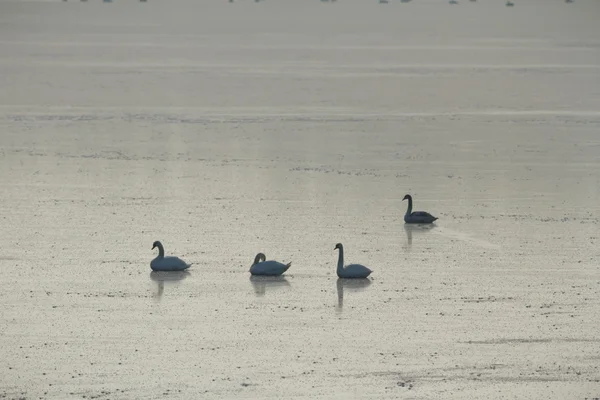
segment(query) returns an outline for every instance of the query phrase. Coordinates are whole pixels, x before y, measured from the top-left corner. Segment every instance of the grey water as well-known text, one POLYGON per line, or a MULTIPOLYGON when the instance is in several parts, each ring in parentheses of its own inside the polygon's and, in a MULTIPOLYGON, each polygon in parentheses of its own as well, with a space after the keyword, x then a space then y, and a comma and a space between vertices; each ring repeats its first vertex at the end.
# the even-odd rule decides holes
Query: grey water
POLYGON ((288 0, 240 1, 12 1, 0 0, 0 267, 3 289, 0 293, 0 398, 237 398, 584 399, 600 395, 599 344, 600 86, 600 3, 594 0, 559 1, 517 0, 508 8, 502 0, 389 2, 342 0, 334 2, 288 0), (150 272, 153 241, 161 240, 167 253, 195 263, 187 272, 170 274, 150 272), (374 271, 367 282, 337 280, 337 242, 344 243, 347 262, 363 263, 374 271), (251 278, 248 269, 256 253, 293 265, 282 278, 251 278), (439 217, 434 226, 404 226, 405 194, 413 194, 416 208, 439 217))

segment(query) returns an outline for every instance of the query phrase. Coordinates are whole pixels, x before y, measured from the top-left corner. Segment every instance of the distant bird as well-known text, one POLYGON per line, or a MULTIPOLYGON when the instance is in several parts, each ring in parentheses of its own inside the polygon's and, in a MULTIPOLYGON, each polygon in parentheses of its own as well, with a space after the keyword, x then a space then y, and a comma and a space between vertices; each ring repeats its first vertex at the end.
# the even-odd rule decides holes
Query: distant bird
POLYGON ((449 4, 454 5, 458 4, 458 1, 456 0, 450 0, 449 3, 449 4))
POLYGON ((157 271, 181 271, 189 268, 192 264, 188 264, 184 261, 177 257, 169 256, 164 256, 164 248, 160 241, 154 241, 152 249, 157 248, 159 249, 159 253, 157 257, 151 261, 150 265, 152 270, 157 271))
POLYGON ((285 264, 272 260, 266 261, 266 256, 262 253, 258 253, 255 258, 253 263, 249 271, 252 275, 256 275, 277 276, 281 275, 289 269, 292 263, 285 264))
POLYGON ((379 0, 379 3, 382 4, 387 4, 390 2, 387 0, 379 0))
POLYGON ((506 7, 513 7, 514 5, 514 3, 510 1, 507 1, 506 3, 506 7))
POLYGON ((343 246, 341 243, 337 243, 334 249, 339 249, 339 255, 337 269, 337 274, 339 278, 366 278, 373 272, 368 268, 359 264, 351 264, 344 266, 344 253, 343 246))
POLYGON ((425 224, 432 223, 438 219, 430 214, 426 212, 421 211, 417 211, 413 212, 412 210, 413 204, 412 196, 408 194, 404 196, 403 201, 408 199, 408 205, 406 213, 404 217, 405 224, 406 223, 421 224, 425 224))

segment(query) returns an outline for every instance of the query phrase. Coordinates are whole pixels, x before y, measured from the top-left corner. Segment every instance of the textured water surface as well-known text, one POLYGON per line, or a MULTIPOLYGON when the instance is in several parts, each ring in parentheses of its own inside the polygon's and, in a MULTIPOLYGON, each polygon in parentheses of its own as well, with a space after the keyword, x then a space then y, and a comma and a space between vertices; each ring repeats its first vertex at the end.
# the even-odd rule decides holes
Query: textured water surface
POLYGON ((595 1, 520 1, 511 9, 501 1, 462 2, 454 7, 442 1, 378 2, 351 0, 334 2, 269 0, 262 2, 122 1, 90 2, 0 1, 0 229, 2 285, 0 296, 0 398, 244 398, 580 399, 600 397, 600 303, 600 136, 600 5, 595 1), (162 240, 168 253, 195 263, 186 273, 151 273, 154 240, 162 240), (361 262, 374 270, 369 280, 345 282, 335 275, 337 241, 345 245, 347 262, 361 262), (257 252, 293 265, 282 278, 251 278, 247 270, 257 252), (416 208, 440 217, 435 226, 405 226, 402 220, 407 192, 413 195, 416 208))

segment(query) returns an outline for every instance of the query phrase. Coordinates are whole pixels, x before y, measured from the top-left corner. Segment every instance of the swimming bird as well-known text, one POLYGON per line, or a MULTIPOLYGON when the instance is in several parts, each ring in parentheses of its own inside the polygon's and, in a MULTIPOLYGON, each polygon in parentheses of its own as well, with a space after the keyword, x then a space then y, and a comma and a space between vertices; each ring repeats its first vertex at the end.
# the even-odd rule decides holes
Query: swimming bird
POLYGON ((152 270, 157 271, 181 271, 186 269, 192 266, 181 259, 177 257, 169 256, 165 257, 164 252, 164 248, 160 241, 154 241, 152 249, 158 247, 159 253, 157 257, 151 261, 150 265, 152 270))
POLYGON ((337 269, 337 274, 339 278, 366 278, 373 272, 368 268, 359 264, 350 264, 344 267, 344 261, 343 246, 341 243, 337 243, 334 249, 339 249, 339 255, 337 269))
POLYGON ((412 196, 408 194, 402 200, 408 200, 408 207, 404 219, 405 223, 424 224, 432 223, 439 218, 437 218, 426 212, 421 211, 417 211, 413 212, 412 209, 413 205, 412 196))
POLYGON ((281 275, 289 269, 292 263, 285 264, 272 260, 266 261, 266 256, 262 253, 258 253, 255 258, 253 263, 249 271, 252 275, 256 275, 277 276, 281 275))

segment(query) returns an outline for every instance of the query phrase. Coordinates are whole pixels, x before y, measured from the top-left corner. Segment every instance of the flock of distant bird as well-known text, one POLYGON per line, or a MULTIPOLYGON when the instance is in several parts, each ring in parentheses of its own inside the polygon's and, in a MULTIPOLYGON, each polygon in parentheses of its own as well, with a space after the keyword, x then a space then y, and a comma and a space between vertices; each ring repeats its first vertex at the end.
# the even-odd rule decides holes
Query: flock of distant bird
MULTIPOLYGON (((504 4, 508 7, 512 7, 516 4, 509 0, 504 4)), ((381 4, 389 4, 391 0, 379 0, 380 5, 381 4)), ((454 5, 459 4, 458 0, 449 0, 449 4, 454 5)), ((412 1, 413 0, 400 0, 401 3, 408 3, 412 1)), ((321 2, 336 2, 336 0, 321 0, 321 2)), ((575 1, 573 0, 565 0, 565 3, 572 3, 575 1)), ((103 2, 108 3, 112 3, 112 0, 103 0, 103 2)), ((228 0, 230 4, 231 3, 235 2, 235 0, 228 0)), ((263 1, 261 0, 253 0, 257 3, 263 1)), ((147 0, 138 0, 141 2, 147 2, 147 0)), ((475 2, 478 0, 468 0, 471 2, 475 2)), ((82 2, 87 2, 87 0, 79 0, 82 2)), ((63 0, 65 2, 69 0, 63 0)))
MULTIPOLYGON (((513 7, 515 3, 511 2, 513 1, 507 0, 505 4, 508 7, 513 7)), ((459 4, 458 0, 449 0, 449 4, 454 5, 455 5, 459 4)), ((379 0, 380 5, 381 4, 389 4, 391 0, 379 0)), ((413 0, 400 0, 401 3, 408 3, 412 1, 413 0)), ((321 0, 321 2, 336 2, 336 0, 321 0)), ((575 1, 573 0, 565 0, 565 3, 572 3, 575 1)), ((475 2, 478 0, 468 0, 471 2, 475 2)), ((234 2, 234 0, 229 0, 230 3, 234 2)), ((255 2, 259 2, 262 0, 255 0, 255 2)))
MULTIPOLYGON (((151 270, 158 271, 180 271, 185 270, 192 265, 177 257, 171 256, 165 256, 164 247, 160 241, 154 241, 152 249, 158 248, 159 252, 158 256, 150 262, 151 270)), ((291 266, 291 262, 286 264, 277 261, 267 260, 264 253, 258 253, 249 271, 252 275, 275 276, 283 275, 291 266)), ((342 243, 337 243, 334 249, 339 250, 339 254, 337 268, 337 274, 339 278, 367 278, 373 271, 361 264, 354 264, 344 265, 344 251, 342 243)), ((439 219, 426 212, 420 211, 412 211, 413 205, 412 196, 407 194, 402 200, 408 200, 408 206, 404 218, 405 223, 410 224, 430 224, 439 219)))
MULTIPOLYGON (((507 0, 505 4, 508 7, 512 7, 516 4, 515 3, 509 0, 507 0)), ((459 4, 459 0, 449 0, 448 4, 455 5, 459 4)), ((379 0, 380 5, 381 4, 389 4, 391 0, 379 0)), ((412 1, 413 0, 400 0, 401 3, 408 3, 412 1)), ((337 0, 321 0, 321 2, 334 2, 337 0)), ((565 0, 565 3, 572 3, 575 1, 573 0, 565 0)), ((471 2, 475 2, 478 0, 468 0, 471 2)), ((234 2, 234 0, 229 0, 229 2, 234 2)), ((255 2, 258 2, 262 0, 260 0, 255 0, 255 2)))

